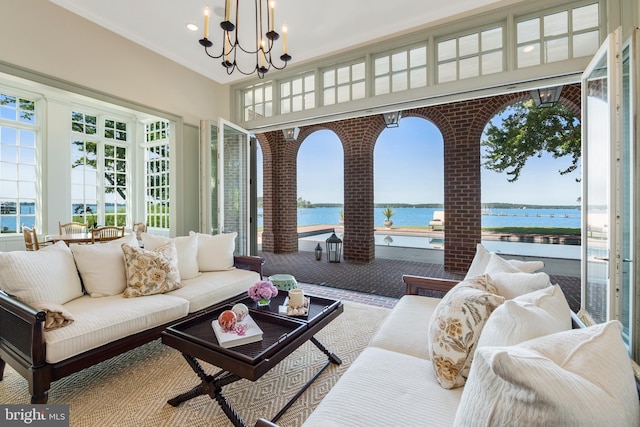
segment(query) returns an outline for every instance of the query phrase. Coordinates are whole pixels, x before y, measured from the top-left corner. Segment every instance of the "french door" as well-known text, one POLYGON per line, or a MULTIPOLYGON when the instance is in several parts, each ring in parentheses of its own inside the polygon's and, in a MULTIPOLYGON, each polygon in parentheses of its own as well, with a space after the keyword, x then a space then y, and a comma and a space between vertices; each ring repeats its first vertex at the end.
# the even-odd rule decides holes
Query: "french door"
POLYGON ((209 121, 201 121, 200 132, 200 192, 201 196, 200 225, 201 232, 211 234, 237 232, 235 255, 249 255, 251 246, 250 215, 250 132, 220 118, 217 122, 209 121))
POLYGON ((634 285, 635 277, 640 277, 640 263, 635 258, 635 244, 640 236, 635 219, 640 201, 640 194, 638 182, 638 121, 640 89, 638 49, 639 34, 636 29, 631 38, 623 43, 620 28, 608 37, 582 76, 582 89, 583 201, 582 308, 598 323, 613 319, 621 321, 623 328, 623 336, 635 361, 640 359, 640 335, 638 305, 640 288, 634 285))

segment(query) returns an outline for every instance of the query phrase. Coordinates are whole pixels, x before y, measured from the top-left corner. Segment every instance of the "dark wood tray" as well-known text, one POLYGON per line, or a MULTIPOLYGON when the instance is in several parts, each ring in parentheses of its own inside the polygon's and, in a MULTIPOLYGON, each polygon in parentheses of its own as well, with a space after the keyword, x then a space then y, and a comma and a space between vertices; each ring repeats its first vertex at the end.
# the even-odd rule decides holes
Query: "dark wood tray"
POLYGON ((231 309, 231 305, 221 307, 167 328, 166 333, 182 339, 184 346, 190 346, 190 343, 230 356, 235 359, 253 365, 273 355, 279 348, 303 333, 306 328, 306 323, 298 320, 274 315, 268 311, 250 309, 250 315, 256 322, 263 332, 263 337, 262 341, 242 345, 229 348, 225 348, 219 345, 211 324, 223 310, 231 309))
POLYGON ((253 301, 248 297, 243 298, 237 301, 244 303, 248 307, 257 311, 269 312, 273 315, 287 319, 295 319, 303 321, 311 326, 313 324, 318 320, 320 315, 326 311, 334 310, 341 302, 336 300, 305 294, 305 296, 310 298, 310 303, 308 313, 306 316, 288 316, 285 314, 281 314, 278 312, 279 306, 284 305, 285 298, 289 295, 286 291, 279 291, 278 296, 273 299, 268 307, 257 308, 257 303, 253 301))

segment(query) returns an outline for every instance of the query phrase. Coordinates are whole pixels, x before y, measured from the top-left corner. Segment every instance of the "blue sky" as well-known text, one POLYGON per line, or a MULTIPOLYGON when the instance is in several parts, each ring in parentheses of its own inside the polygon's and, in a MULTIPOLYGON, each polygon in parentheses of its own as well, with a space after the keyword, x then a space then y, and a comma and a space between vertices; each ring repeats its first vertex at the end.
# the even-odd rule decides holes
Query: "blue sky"
MULTIPOLYGON (((429 121, 419 118, 402 118, 399 127, 384 130, 376 143, 374 155, 374 203, 443 203, 444 197, 443 156, 443 141, 439 130, 429 121)), ((576 205, 581 189, 580 183, 575 180, 581 176, 579 170, 567 175, 561 176, 558 171, 567 167, 571 159, 553 159, 549 154, 539 158, 535 157, 528 160, 518 181, 509 184, 506 175, 482 169, 482 203, 501 202, 521 204, 558 205, 576 205)), ((313 203, 343 203, 343 155, 341 143, 333 131, 323 130, 312 134, 303 142, 298 155, 298 196, 313 203)), ((258 194, 262 196, 262 155, 258 149, 258 194)))

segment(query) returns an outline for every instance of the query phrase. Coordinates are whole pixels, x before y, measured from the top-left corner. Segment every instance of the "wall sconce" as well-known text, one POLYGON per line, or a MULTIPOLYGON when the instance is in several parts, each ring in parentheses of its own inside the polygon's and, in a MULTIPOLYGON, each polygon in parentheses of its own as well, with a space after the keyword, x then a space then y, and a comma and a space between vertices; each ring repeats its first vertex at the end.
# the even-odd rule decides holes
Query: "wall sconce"
POLYGON ((335 231, 326 241, 327 261, 335 263, 339 263, 341 258, 342 244, 342 240, 336 236, 335 231))
POLYGON ((292 127, 294 128, 290 128, 284 129, 282 130, 285 141, 296 141, 298 137, 300 129, 297 127, 292 127))
POLYGON ((558 102, 563 87, 562 85, 556 87, 546 88, 542 88, 534 90, 530 92, 532 98, 537 108, 545 108, 552 107, 558 102))
POLYGON ((389 128, 399 127, 399 121, 401 117, 401 111, 396 111, 398 112, 392 112, 384 113, 383 116, 385 123, 386 127, 389 128))

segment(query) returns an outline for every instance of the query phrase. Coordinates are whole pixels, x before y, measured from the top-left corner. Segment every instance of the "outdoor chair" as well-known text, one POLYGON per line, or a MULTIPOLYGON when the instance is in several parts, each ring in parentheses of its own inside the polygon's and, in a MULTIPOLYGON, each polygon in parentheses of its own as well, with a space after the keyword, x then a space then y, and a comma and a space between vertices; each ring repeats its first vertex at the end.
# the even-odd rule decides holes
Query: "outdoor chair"
POLYGON ((83 233, 87 232, 88 225, 87 223, 71 222, 63 224, 59 222, 59 234, 61 235, 66 234, 83 233))
POLYGON ((103 241, 112 240, 124 236, 125 228, 116 226, 106 226, 95 228, 91 230, 92 238, 92 243, 103 241))
POLYGON ((444 211, 434 211, 433 217, 431 221, 429 223, 430 228, 431 226, 431 230, 444 230, 445 220, 444 211))

